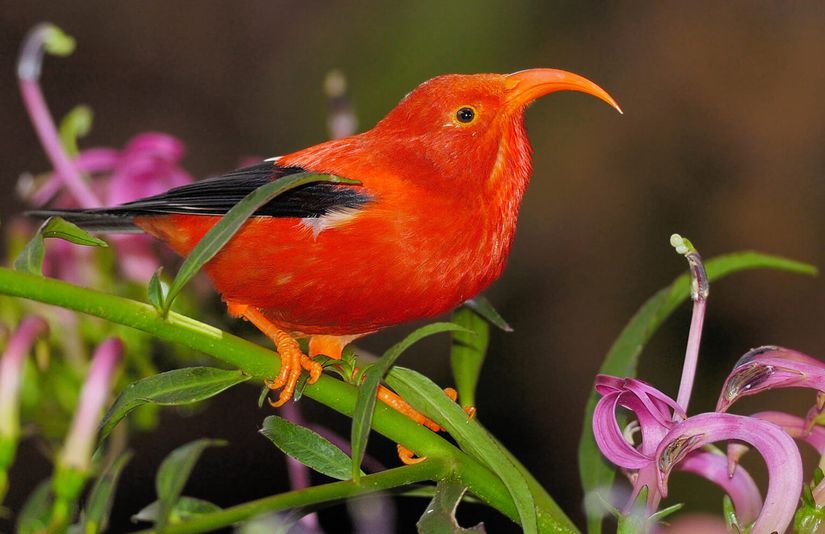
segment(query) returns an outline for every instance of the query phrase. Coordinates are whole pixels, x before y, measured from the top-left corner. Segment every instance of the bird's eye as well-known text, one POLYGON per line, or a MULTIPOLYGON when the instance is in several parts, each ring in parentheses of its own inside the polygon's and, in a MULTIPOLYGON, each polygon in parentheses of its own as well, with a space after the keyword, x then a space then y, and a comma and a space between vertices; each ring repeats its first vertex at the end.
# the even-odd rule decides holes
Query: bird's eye
POLYGON ((472 107, 464 106, 459 109, 456 113, 456 120, 461 123, 467 124, 472 122, 476 116, 476 112, 472 107))

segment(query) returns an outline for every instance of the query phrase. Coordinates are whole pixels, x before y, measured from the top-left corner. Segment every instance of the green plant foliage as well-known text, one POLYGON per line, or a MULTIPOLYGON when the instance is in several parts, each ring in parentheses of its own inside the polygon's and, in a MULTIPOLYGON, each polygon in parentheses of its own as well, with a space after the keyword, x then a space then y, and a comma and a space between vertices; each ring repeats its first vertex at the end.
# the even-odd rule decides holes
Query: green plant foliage
MULTIPOLYGON (((446 396, 439 387, 426 377, 412 370, 396 367, 387 375, 387 383, 399 394, 425 415, 446 429, 464 451, 479 460, 498 475, 507 488, 517 508, 522 528, 526 533, 537 533, 537 523, 534 498, 525 480, 517 468, 502 451, 497 442, 474 420, 468 421, 468 417, 464 410, 446 396)), ((567 527, 569 532, 577 532, 571 523, 568 527, 560 524, 560 529, 567 527)))
POLYGON ((434 323, 420 328, 411 333, 404 339, 390 348, 374 363, 364 370, 362 383, 358 389, 358 395, 352 419, 351 435, 352 453, 352 474, 353 480, 358 481, 360 477, 360 466, 365 452, 376 401, 376 393, 381 380, 400 355, 412 345, 418 341, 428 336, 443 332, 450 331, 465 330, 461 326, 450 323, 434 323))
POLYGON ((479 295, 474 298, 465 301, 463 305, 471 309, 486 319, 489 323, 506 332, 513 332, 513 329, 504 319, 486 298, 482 295, 479 295))
POLYGON ((320 473, 339 480, 346 480, 350 478, 351 470, 351 459, 339 448, 318 434, 311 430, 295 424, 283 418, 273 415, 265 419, 260 433, 274 443, 281 451, 305 465, 320 473))
POLYGON ((459 401, 463 407, 474 406, 476 402, 475 393, 481 370, 489 343, 489 326, 487 321, 478 313, 463 305, 453 313, 452 322, 463 327, 468 331, 459 331, 453 332, 451 351, 451 364, 459 401))
POLYGON ((165 308, 165 304, 168 299, 169 289, 169 283, 162 277, 163 267, 159 267, 154 273, 148 285, 147 294, 149 301, 158 312, 162 313, 165 308))
MULTIPOLYGON (((604 360, 599 373, 624 377, 634 377, 640 355, 646 344, 661 325, 677 307, 688 299, 690 294, 690 277, 687 273, 678 277, 667 287, 659 291, 642 305, 614 342, 604 360)), ((614 468, 604 459, 595 442, 592 429, 592 416, 599 396, 591 390, 586 407, 578 454, 580 476, 585 493, 611 485, 615 476, 614 468)), ((716 257, 705 263, 709 280, 714 281, 738 271, 757 269, 771 269, 810 275, 818 273, 814 266, 780 257, 754 252, 741 252, 716 257)), ((588 531, 592 533, 601 532, 601 511, 592 505, 588 506, 588 531)))
POLYGON ((105 439, 118 422, 135 408, 148 403, 166 406, 186 405, 208 399, 239 383, 249 380, 249 376, 240 371, 203 367, 194 367, 173 370, 148 377, 133 383, 126 387, 106 413, 101 423, 101 439, 105 439))
POLYGON ((319 174, 300 173, 277 179, 262 186, 250 193, 223 216, 204 236, 186 258, 171 285, 163 309, 164 316, 168 312, 173 301, 189 280, 210 260, 221 250, 257 209, 279 195, 293 188, 312 182, 328 182, 348 184, 357 184, 358 182, 333 175, 319 174))
POLYGON ((162 531, 168 521, 184 487, 194 467, 206 447, 226 445, 225 440, 199 439, 176 449, 164 459, 156 475, 156 488, 158 499, 158 510, 155 525, 158 531, 162 531))
MULTIPOLYGON (((203 515, 220 511, 220 507, 208 501, 191 497, 181 496, 174 504, 169 514, 168 521, 169 524, 175 524, 203 515)), ((132 521, 137 522, 146 522, 157 523, 160 516, 161 508, 160 501, 154 501, 145 507, 136 514, 131 517, 132 521)))
POLYGON ((467 490, 466 486, 462 484, 453 477, 449 477, 438 482, 435 495, 425 511, 417 523, 418 534, 458 534, 470 532, 486 532, 482 523, 470 528, 464 528, 460 526, 455 515, 458 506, 467 490))
POLYGON ((47 479, 38 484, 29 496, 23 506, 17 519, 16 530, 19 534, 32 534, 44 532, 48 524, 53 500, 53 496, 51 490, 51 479, 47 479))
MULTIPOLYGON (((288 493, 234 506, 230 509, 199 517, 178 526, 170 526, 167 532, 199 532, 231 525, 266 511, 279 511, 301 506, 309 506, 384 489, 396 488, 427 480, 439 480, 453 470, 482 501, 517 521, 518 512, 503 482, 477 459, 463 453, 442 437, 387 408, 376 412, 373 423, 376 430, 394 441, 405 443, 417 453, 428 456, 428 460, 414 465, 365 476, 358 485, 348 481, 334 482, 302 491, 298 497, 288 493)), ((160 317, 149 304, 26 273, 0 268, 0 293, 54 305, 98 317, 152 334, 158 339, 210 355, 229 365, 238 367, 252 377, 263 378, 278 370, 277 359, 272 351, 197 320, 172 312, 165 318, 160 317)), ((328 376, 322 376, 317 383, 306 388, 306 395, 346 415, 352 414, 357 400, 357 388, 328 376)), ((523 477, 536 497, 539 522, 547 532, 578 532, 553 500, 514 458, 511 463, 523 477)))
POLYGON ((86 534, 96 534, 105 530, 107 524, 119 479, 123 469, 131 458, 133 453, 127 451, 119 456, 97 479, 87 499, 86 504, 81 516, 82 531, 86 534))
POLYGON ((79 245, 99 247, 108 247, 106 242, 93 236, 75 225, 59 217, 51 217, 42 224, 35 235, 25 246, 14 262, 14 269, 37 275, 42 274, 42 265, 45 253, 45 238, 59 238, 79 245))

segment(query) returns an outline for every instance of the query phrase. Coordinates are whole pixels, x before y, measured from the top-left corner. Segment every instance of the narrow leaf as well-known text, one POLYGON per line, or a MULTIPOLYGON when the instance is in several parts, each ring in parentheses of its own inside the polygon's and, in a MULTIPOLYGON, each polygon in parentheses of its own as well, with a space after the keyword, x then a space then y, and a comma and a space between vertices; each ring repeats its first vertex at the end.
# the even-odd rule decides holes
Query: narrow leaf
POLYGON ((169 289, 169 285, 167 281, 163 279, 162 275, 163 267, 159 267, 154 273, 148 285, 148 300, 159 313, 162 313, 168 296, 169 289))
POLYGON ((45 238, 59 238, 77 244, 87 246, 104 247, 108 246, 106 242, 93 236, 75 225, 59 217, 51 217, 42 224, 35 235, 25 246, 14 262, 14 269, 37 275, 41 274, 43 260, 45 253, 45 238))
POLYGON ((211 446, 222 446, 227 443, 221 440, 199 439, 176 449, 164 459, 156 475, 156 488, 159 504, 159 509, 156 521, 156 527, 158 531, 162 531, 167 522, 194 467, 204 450, 211 446))
MULTIPOLYGON (((394 390, 423 414, 445 428, 464 451, 481 461, 499 477, 507 488, 513 500, 519 515, 522 529, 528 534, 537 532, 537 522, 534 498, 525 480, 516 466, 512 463, 493 438, 474 420, 468 420, 467 415, 462 408, 448 398, 437 385, 421 374, 406 368, 395 367, 388 375, 386 381, 394 390)), ((576 531, 567 518, 553 518, 559 520, 559 532, 576 531)))
POLYGON ((169 371, 142 379, 127 386, 106 413, 101 423, 101 439, 105 439, 118 422, 135 408, 148 403, 166 406, 184 405, 208 399, 237 384, 246 381, 249 377, 240 371, 203 367, 194 367, 169 371))
POLYGON ((21 510, 17 520, 15 531, 21 534, 31 534, 45 532, 49 520, 53 498, 51 491, 51 479, 47 479, 39 483, 28 497, 21 510))
POLYGON ((486 319, 491 324, 506 332, 513 332, 513 329, 504 319, 486 298, 482 295, 479 295, 474 298, 465 301, 463 305, 471 309, 486 319))
POLYGON ((87 534, 95 534, 105 530, 110 513, 120 475, 125 466, 131 458, 132 453, 128 451, 119 456, 98 478, 90 493, 82 516, 83 532, 87 534))
MULTIPOLYGON (((179 523, 200 515, 221 511, 220 507, 208 501, 200 499, 185 496, 181 496, 173 506, 169 516, 169 524, 179 523)), ((136 514, 131 517, 132 522, 149 522, 154 523, 158 520, 161 509, 160 501, 154 501, 142 509, 136 514)))
MULTIPOLYGON (((599 373, 624 377, 635 377, 639 358, 644 347, 656 331, 678 306, 688 299, 690 292, 690 279, 687 273, 678 277, 672 284, 658 292, 644 303, 614 342, 605 358, 599 373)), ((605 460, 595 443, 592 430, 592 416, 599 396, 592 390, 587 402, 579 448, 579 470, 583 488, 586 494, 600 487, 606 487, 612 484, 615 475, 613 467, 605 460)), ((817 269, 811 265, 775 256, 748 251, 720 256, 705 262, 709 280, 713 281, 739 271, 755 269, 773 269, 815 276, 817 269)), ((588 507, 588 532, 601 533, 601 512, 588 507)))
POLYGON ((44 224, 40 230, 45 238, 57 238, 65 240, 78 245, 107 248, 108 244, 104 241, 90 234, 76 225, 59 217, 50 217, 44 224))
POLYGON ((209 261, 218 253, 243 225, 250 216, 260 207, 279 195, 293 188, 312 182, 328 182, 348 184, 355 184, 359 182, 332 175, 299 173, 281 178, 268 183, 251 192, 223 216, 204 236, 194 248, 184 261, 170 288, 164 307, 164 314, 169 310, 173 301, 188 281, 209 261))
POLYGON ((381 380, 400 355, 412 345, 421 339, 437 333, 449 331, 464 330, 464 328, 455 324, 442 322, 430 324, 415 330, 404 339, 387 350, 378 360, 365 370, 363 381, 358 389, 358 395, 352 418, 351 436, 352 450, 352 479, 358 481, 360 477, 360 468, 365 452, 376 401, 376 393, 381 380))
POLYGON ((349 480, 351 471, 351 460, 342 450, 318 434, 311 430, 293 423, 283 418, 274 415, 265 418, 260 433, 274 443, 281 451, 305 465, 320 473, 339 480, 349 480))
POLYGON ((467 307, 461 307, 453 313, 452 321, 468 330, 453 332, 451 351, 451 364, 460 404, 464 407, 475 406, 475 393, 481 370, 488 346, 489 338, 489 325, 485 319, 474 311, 467 307))
POLYGON ((468 487, 451 477, 438 482, 435 495, 416 525, 419 534, 458 534, 470 532, 486 532, 483 523, 470 528, 462 528, 459 524, 455 515, 458 506, 468 487))

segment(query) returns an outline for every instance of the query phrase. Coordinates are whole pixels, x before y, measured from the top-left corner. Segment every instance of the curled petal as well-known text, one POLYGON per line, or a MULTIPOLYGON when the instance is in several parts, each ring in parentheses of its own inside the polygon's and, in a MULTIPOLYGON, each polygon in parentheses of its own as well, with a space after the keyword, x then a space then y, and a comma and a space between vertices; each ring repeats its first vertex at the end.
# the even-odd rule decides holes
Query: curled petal
POLYGON ((720 486, 730 497, 734 505, 737 516, 744 524, 749 524, 755 520, 762 506, 762 500, 758 487, 748 473, 740 466, 732 476, 728 472, 728 462, 725 456, 710 452, 698 451, 689 455, 678 465, 677 469, 696 474, 720 486))
POLYGON ((725 411, 737 400, 742 397, 756 394, 769 389, 795 387, 810 388, 825 392, 825 363, 793 350, 775 346, 763 346, 750 351, 739 360, 726 380, 717 403, 717 411, 725 411))
POLYGON ((793 438, 802 440, 817 450, 820 455, 825 454, 825 427, 819 426, 812 426, 808 419, 783 412, 775 411, 767 411, 756 413, 751 415, 751 417, 774 423, 781 428, 793 438))
POLYGON ((593 429, 595 440, 599 448, 608 460, 621 467, 628 469, 638 469, 650 464, 653 460, 639 451, 626 441, 616 418, 616 411, 622 393, 614 392, 602 397, 596 405, 593 417, 593 429))
POLYGON ((650 462, 658 444, 673 425, 673 412, 683 414, 675 401, 645 382, 634 379, 622 379, 601 375, 596 379, 596 388, 604 396, 597 405, 597 414, 594 414, 593 425, 597 443, 605 456, 621 467, 628 469, 637 469, 650 462), (619 405, 633 412, 640 428, 641 442, 637 448, 625 438, 617 420, 616 410, 619 405))
POLYGON ((752 418, 724 413, 707 413, 691 417, 675 426, 660 443, 656 453, 660 490, 665 496, 668 476, 674 467, 686 459, 691 452, 710 443, 726 440, 736 440, 748 443, 762 455, 766 463, 769 476, 769 484, 764 504, 753 526, 752 532, 784 532, 792 520, 800 494, 803 480, 801 458, 792 438, 773 423, 752 418))

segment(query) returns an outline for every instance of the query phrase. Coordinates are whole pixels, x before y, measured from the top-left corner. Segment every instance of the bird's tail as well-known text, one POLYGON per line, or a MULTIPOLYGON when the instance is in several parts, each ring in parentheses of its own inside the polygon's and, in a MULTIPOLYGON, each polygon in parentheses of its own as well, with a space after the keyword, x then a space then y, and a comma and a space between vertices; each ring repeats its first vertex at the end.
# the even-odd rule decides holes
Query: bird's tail
POLYGON ((116 207, 112 208, 84 209, 47 209, 27 211, 26 215, 34 218, 45 219, 51 217, 60 217, 86 230, 97 233, 139 233, 144 231, 134 223, 135 214, 133 210, 116 207))

